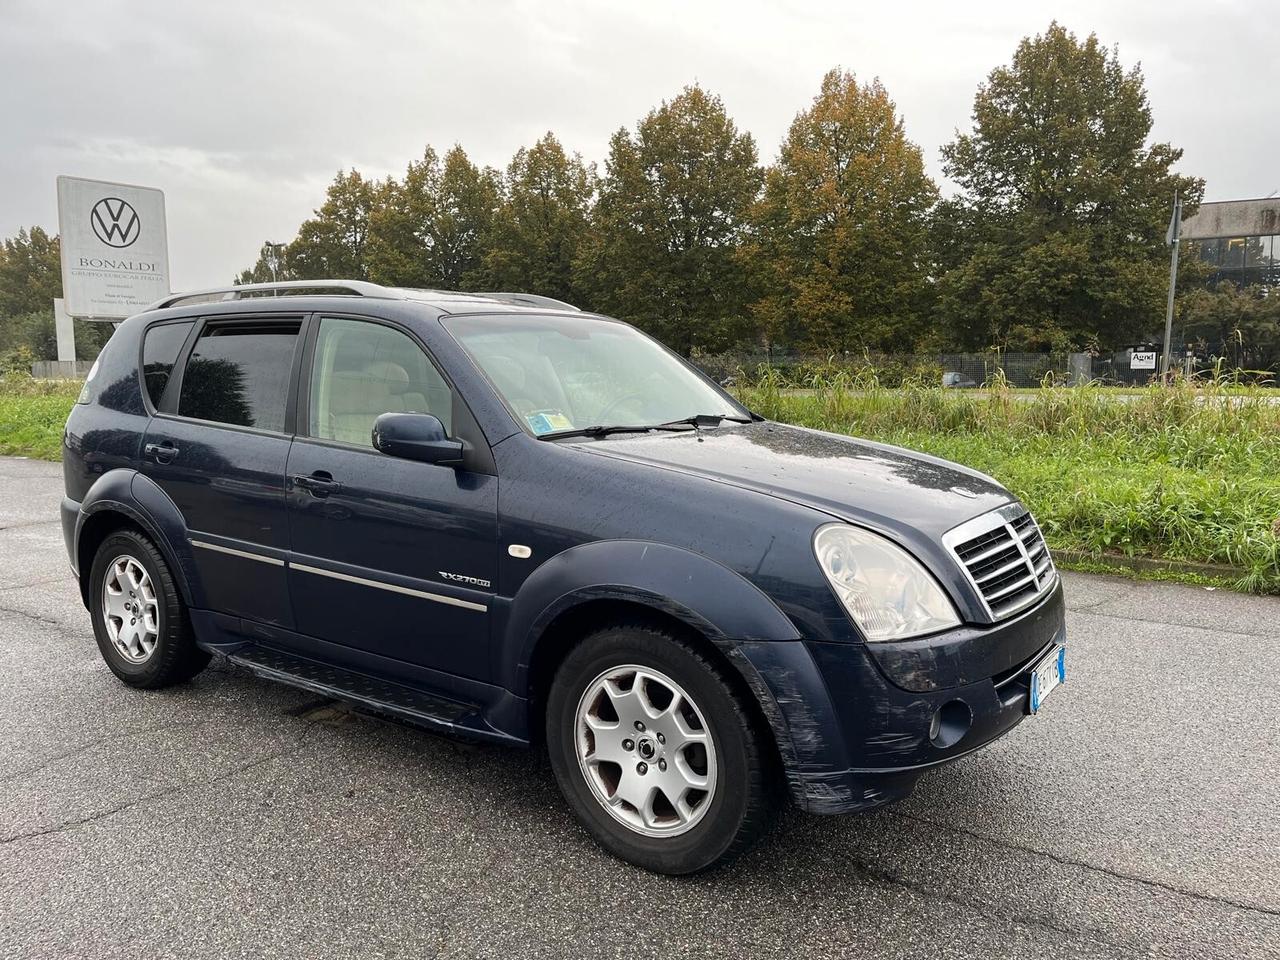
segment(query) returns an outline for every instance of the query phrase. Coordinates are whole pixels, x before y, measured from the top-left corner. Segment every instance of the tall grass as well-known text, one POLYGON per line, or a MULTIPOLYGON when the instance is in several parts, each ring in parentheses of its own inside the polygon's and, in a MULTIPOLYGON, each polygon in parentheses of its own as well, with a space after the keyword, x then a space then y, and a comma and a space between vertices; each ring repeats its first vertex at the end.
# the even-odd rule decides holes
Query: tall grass
POLYGON ((63 427, 82 385, 79 381, 38 381, 26 376, 0 377, 0 454, 29 456, 53 460, 60 459, 63 427))
MULTIPOLYGON (((1228 565, 1245 571, 1237 586, 1256 592, 1280 593, 1280 391, 1243 387, 1219 376, 1124 393, 1098 386, 1015 391, 998 378, 980 391, 943 390, 934 379, 907 379, 901 387, 884 387, 873 370, 815 374, 801 391, 792 388, 768 368, 736 389, 749 407, 772 419, 899 444, 967 464, 1000 480, 1034 510, 1052 546, 1060 549, 1228 565)), ((81 385, 75 381, 43 382, 23 378, 0 378, 0 453, 59 459, 63 424, 81 385)))
POLYGON ((1002 481, 1034 510, 1052 546, 1090 552, 1229 565, 1246 571, 1238 586, 1258 592, 1280 592, 1280 393, 1212 376, 1122 393, 1102 386, 1061 387, 1049 385, 1035 391, 1014 391, 998 378, 980 391, 945 390, 931 382, 909 380, 895 390, 882 387, 873 371, 813 377, 803 390, 789 389, 767 368, 738 390, 747 406, 770 418, 919 449, 972 466, 1002 481))

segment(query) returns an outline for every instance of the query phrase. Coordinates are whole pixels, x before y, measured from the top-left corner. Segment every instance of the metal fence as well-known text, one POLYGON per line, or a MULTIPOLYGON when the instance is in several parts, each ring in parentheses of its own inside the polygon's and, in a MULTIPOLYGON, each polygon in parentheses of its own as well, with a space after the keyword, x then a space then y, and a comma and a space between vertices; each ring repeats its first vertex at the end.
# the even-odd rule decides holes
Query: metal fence
MULTIPOLYGON (((739 382, 757 379, 766 370, 771 370, 789 386, 806 387, 842 374, 851 378, 872 375, 884 386, 898 386, 908 378, 954 388, 975 388, 1002 380, 1013 387, 1030 388, 1046 385, 1076 385, 1091 382, 1120 386, 1142 386, 1157 378, 1156 370, 1134 365, 1133 349, 1109 355, 1098 356, 1086 353, 955 353, 812 356, 747 352, 694 356, 694 363, 719 382, 739 382)), ((1171 366, 1189 374, 1213 369, 1209 360, 1174 352, 1171 366)), ((1268 383, 1267 378, 1250 377, 1255 382, 1268 383)), ((1154 353, 1159 349, 1153 346, 1141 352, 1154 353)))

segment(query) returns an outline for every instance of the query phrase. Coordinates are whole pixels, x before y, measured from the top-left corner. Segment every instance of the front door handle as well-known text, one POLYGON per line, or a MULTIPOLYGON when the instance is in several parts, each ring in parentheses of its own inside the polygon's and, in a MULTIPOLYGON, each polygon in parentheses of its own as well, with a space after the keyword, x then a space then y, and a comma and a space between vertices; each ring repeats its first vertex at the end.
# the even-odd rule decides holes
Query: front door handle
POLYGON ((290 481, 295 487, 309 491, 313 496, 322 497, 339 492, 342 488, 341 482, 333 480, 329 473, 322 471, 318 471, 310 475, 295 475, 290 477, 290 481))
POLYGON ((146 443, 144 449, 145 455, 161 464, 167 464, 179 455, 179 448, 168 441, 160 443, 146 443))

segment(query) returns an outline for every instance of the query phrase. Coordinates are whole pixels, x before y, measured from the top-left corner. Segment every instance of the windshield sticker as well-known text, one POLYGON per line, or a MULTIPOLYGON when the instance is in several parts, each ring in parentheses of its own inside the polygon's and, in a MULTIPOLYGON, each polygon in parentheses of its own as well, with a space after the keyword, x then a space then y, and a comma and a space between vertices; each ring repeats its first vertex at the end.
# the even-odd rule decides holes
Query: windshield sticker
POLYGON ((528 415, 525 418, 535 435, 540 435, 556 431, 573 429, 573 422, 559 410, 541 410, 528 415))

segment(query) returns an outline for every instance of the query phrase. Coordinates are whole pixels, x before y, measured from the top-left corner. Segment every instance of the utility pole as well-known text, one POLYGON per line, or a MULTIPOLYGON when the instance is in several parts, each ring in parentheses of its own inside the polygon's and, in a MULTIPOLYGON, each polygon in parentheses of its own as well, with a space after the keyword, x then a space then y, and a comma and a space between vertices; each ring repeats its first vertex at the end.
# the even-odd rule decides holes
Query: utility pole
POLYGON ((1166 236, 1166 242, 1171 248, 1171 262, 1166 314, 1166 321, 1163 347, 1162 376, 1163 381, 1168 383, 1170 376, 1172 323, 1173 319, 1178 264, 1180 227, 1182 206, 1180 198, 1175 190, 1171 219, 1166 236))

